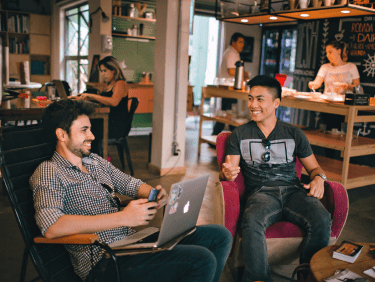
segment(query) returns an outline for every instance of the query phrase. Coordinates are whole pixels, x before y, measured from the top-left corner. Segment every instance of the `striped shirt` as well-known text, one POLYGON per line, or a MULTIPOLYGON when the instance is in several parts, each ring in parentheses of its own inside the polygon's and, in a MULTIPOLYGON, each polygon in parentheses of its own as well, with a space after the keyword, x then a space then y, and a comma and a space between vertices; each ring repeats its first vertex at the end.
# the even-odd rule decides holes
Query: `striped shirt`
MULTIPOLYGON (((82 161, 89 173, 85 173, 71 163, 56 152, 55 152, 51 159, 40 164, 30 179, 30 186, 33 191, 33 195, 36 221, 43 235, 48 229, 52 225, 62 216, 66 214, 73 215, 93 215, 114 213, 118 211, 118 206, 114 198, 114 192, 126 195, 132 198, 137 198, 139 187, 143 182, 124 173, 102 158, 95 154, 90 154, 90 156, 83 158, 82 161), (103 183, 113 188, 113 192, 109 191, 102 186, 103 183)), ((94 266, 100 259, 105 251, 96 246, 80 245, 64 245, 69 253, 76 273, 84 280, 92 268, 91 259, 94 266)), ((119 227, 113 229, 97 232, 99 236, 100 241, 108 244, 121 239, 136 232, 128 227, 119 227)))

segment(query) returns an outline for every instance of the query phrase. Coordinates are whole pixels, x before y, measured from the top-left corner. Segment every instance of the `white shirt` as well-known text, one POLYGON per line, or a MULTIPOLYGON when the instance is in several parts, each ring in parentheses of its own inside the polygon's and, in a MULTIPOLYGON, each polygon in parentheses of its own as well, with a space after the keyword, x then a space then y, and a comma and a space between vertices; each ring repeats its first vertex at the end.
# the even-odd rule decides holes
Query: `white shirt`
POLYGON ((327 64, 322 65, 318 72, 317 76, 323 77, 325 85, 324 93, 335 92, 337 91, 333 90, 338 87, 333 84, 333 82, 341 82, 345 83, 352 84, 353 80, 360 78, 359 73, 357 67, 352 63, 347 63, 343 65, 339 66, 333 66, 329 63, 325 63, 327 64))
POLYGON ((219 78, 234 78, 234 76, 229 75, 228 70, 228 69, 232 68, 234 69, 236 68, 235 63, 240 60, 240 55, 238 51, 234 48, 231 46, 229 46, 225 51, 223 55, 223 56, 219 71, 219 78))

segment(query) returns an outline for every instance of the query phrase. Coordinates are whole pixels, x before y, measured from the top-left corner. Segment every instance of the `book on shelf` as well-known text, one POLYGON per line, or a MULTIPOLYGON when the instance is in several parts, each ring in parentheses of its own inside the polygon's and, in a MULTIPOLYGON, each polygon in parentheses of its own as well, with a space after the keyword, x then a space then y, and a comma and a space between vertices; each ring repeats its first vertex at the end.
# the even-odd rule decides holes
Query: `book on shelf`
POLYGON ((353 243, 347 241, 343 241, 339 247, 333 252, 333 258, 341 260, 352 263, 356 260, 360 253, 363 247, 363 246, 353 243))
POLYGON ((357 274, 349 270, 347 270, 345 269, 323 280, 326 282, 338 282, 345 281, 364 282, 368 282, 368 279, 364 278, 364 277, 357 274))

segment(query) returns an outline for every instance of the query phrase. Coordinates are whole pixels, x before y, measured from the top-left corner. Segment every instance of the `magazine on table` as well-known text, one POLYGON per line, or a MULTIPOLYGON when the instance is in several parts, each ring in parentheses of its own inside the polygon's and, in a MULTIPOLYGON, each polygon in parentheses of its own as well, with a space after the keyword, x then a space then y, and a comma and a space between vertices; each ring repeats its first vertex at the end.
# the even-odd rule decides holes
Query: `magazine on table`
POLYGON ((347 241, 343 241, 339 247, 333 252, 333 258, 341 260, 352 263, 356 260, 360 253, 363 247, 363 246, 353 243, 347 241))
POLYGON ((334 275, 323 280, 326 282, 339 282, 343 281, 358 282, 368 282, 368 279, 365 278, 349 270, 347 270, 345 269, 334 275))

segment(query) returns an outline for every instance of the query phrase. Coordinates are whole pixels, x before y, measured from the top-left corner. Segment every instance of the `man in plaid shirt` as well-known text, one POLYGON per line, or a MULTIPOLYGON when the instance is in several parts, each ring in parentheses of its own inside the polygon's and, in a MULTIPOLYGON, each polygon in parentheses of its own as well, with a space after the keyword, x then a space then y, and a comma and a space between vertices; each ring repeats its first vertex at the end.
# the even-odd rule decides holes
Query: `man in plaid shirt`
MULTIPOLYGON (((133 227, 148 224, 158 209, 167 204, 168 194, 159 186, 155 187, 160 190, 156 202, 148 202, 147 198, 152 187, 143 182, 124 173, 96 154, 90 153, 91 143, 95 138, 91 132, 89 116, 94 110, 84 102, 70 100, 62 100, 52 104, 46 108, 42 123, 49 137, 56 141, 56 150, 51 159, 42 163, 30 179, 30 185, 33 191, 36 221, 43 235, 48 238, 54 238, 81 233, 97 233, 102 242, 111 243, 134 233, 133 227), (121 211, 115 196, 115 192, 135 198, 121 211)), ((216 225, 198 226, 194 233, 186 237, 170 251, 128 256, 121 256, 117 258, 122 279, 128 281, 218 281, 231 247, 231 235, 224 227, 216 225)), ((114 274, 112 261, 103 256, 104 251, 95 246, 91 251, 89 246, 66 245, 76 272, 84 281, 111 281, 114 274)))

